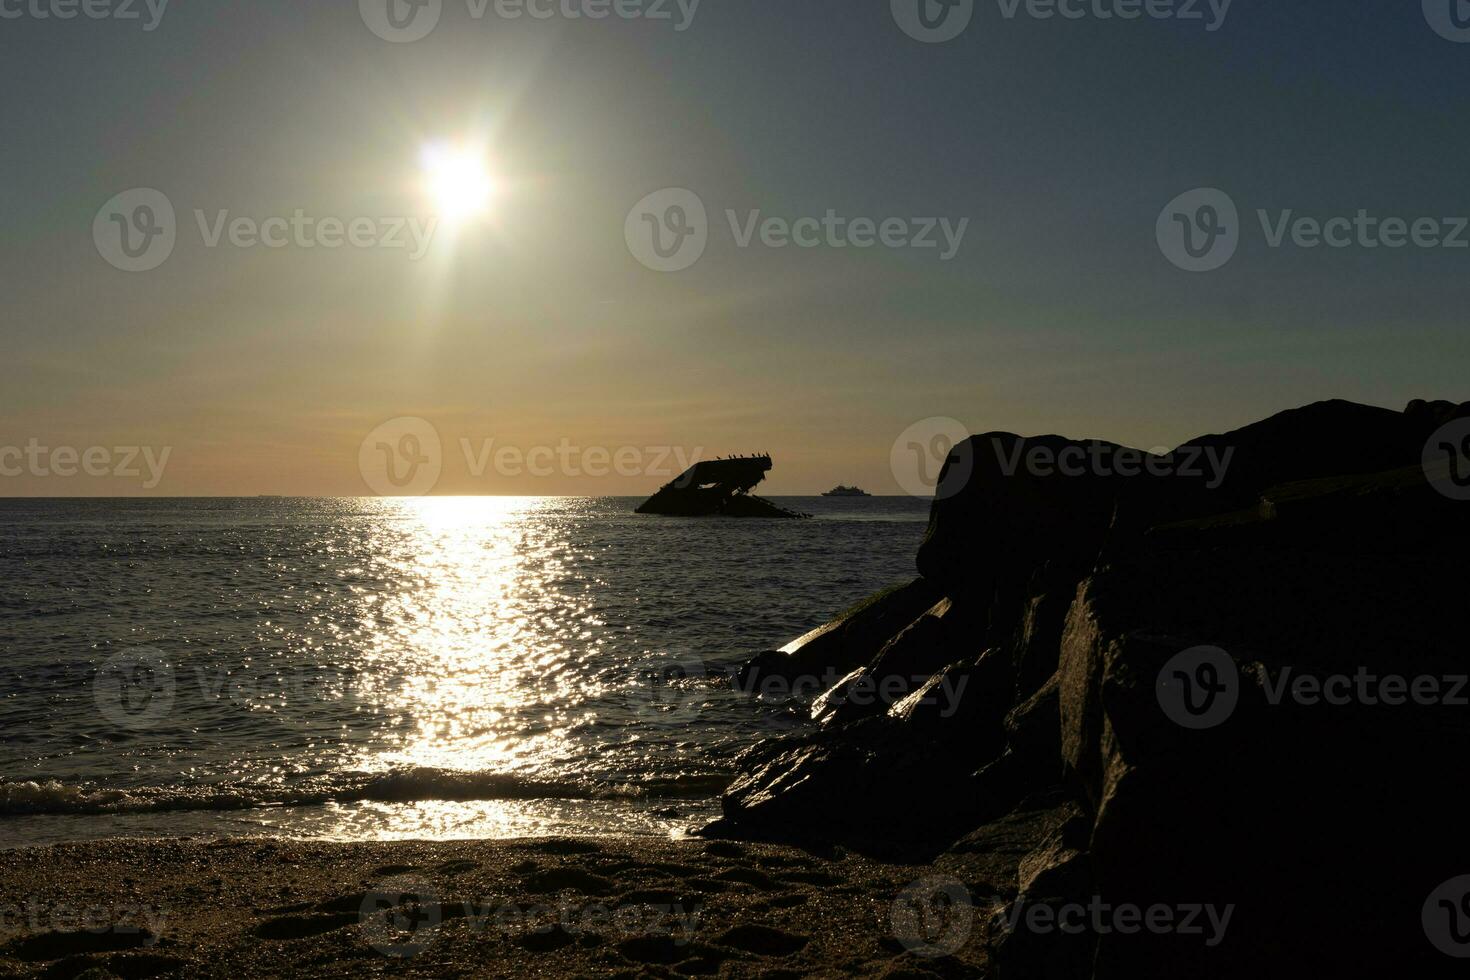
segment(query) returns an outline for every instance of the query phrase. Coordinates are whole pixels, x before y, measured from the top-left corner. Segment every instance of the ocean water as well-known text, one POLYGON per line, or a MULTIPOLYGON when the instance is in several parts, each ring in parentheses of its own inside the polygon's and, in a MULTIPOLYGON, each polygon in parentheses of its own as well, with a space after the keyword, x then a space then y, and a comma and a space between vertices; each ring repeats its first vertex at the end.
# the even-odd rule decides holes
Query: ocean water
POLYGON ((786 498, 777 502, 816 515, 811 521, 682 520, 633 515, 636 500, 555 498, 259 499, 189 500, 0 500, 0 848, 120 835, 265 835, 342 840, 622 833, 676 835, 712 816, 739 750, 809 724, 804 704, 737 691, 720 674, 753 652, 782 645, 875 590, 910 579, 928 508, 913 498, 786 498))

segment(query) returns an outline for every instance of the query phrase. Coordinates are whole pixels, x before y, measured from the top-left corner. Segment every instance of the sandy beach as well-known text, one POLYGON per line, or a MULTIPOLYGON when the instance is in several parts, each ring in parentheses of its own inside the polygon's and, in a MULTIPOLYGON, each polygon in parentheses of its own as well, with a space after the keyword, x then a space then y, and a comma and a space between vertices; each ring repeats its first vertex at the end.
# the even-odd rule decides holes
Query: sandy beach
POLYGON ((626 839, 424 843, 338 844, 218 840, 117 841, 18 850, 0 854, 0 976, 74 978, 411 975, 418 976, 969 976, 983 973, 984 947, 963 916, 965 940, 952 956, 937 958, 929 940, 952 943, 961 933, 899 914, 895 930, 895 901, 908 887, 937 873, 937 868, 881 864, 840 852, 822 856, 783 847, 701 840, 669 841, 626 839))

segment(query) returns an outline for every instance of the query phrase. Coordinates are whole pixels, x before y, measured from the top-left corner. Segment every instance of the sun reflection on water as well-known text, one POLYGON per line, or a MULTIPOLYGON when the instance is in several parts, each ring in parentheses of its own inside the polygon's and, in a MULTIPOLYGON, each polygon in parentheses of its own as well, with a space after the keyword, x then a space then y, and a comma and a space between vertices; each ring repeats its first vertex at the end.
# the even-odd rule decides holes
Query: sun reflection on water
POLYGON ((58 500, 24 506, 38 517, 0 527, 18 595, 55 596, 58 615, 11 621, 12 689, 0 717, 22 736, 0 743, 1 770, 36 774, 45 812, 7 817, 7 831, 30 843, 91 836, 256 833, 367 840, 378 834, 434 837, 620 831, 656 834, 714 813, 738 752, 808 724, 802 706, 744 694, 726 680, 730 668, 774 638, 798 635, 852 598, 908 576, 925 513, 917 507, 900 521, 692 522, 643 518, 624 499, 480 498, 151 501, 121 508, 58 500), (165 719, 129 735, 123 752, 98 726, 92 668, 106 655, 138 642, 160 647, 175 666, 174 699, 165 719), (76 659, 80 636, 99 637, 92 663, 76 659))
POLYGON ((365 634, 371 638, 364 656, 365 674, 392 680, 392 689, 378 692, 377 705, 404 734, 398 747, 361 760, 365 771, 417 767, 473 772, 534 772, 558 756, 594 689, 567 670, 574 658, 568 640, 586 636, 575 656, 586 657, 599 641, 587 634, 600 626, 587 603, 567 594, 566 555, 574 546, 562 525, 543 516, 553 502, 540 498, 425 498, 383 501, 375 552, 393 563, 392 573, 407 586, 382 598, 362 595, 365 634))

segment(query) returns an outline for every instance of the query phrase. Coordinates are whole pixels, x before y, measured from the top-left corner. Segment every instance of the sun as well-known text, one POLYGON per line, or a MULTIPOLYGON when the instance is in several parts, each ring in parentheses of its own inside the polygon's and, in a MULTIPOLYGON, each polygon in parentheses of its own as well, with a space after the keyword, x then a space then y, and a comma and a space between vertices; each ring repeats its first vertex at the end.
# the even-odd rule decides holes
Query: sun
POLYGON ((424 188, 441 220, 454 224, 460 224, 482 214, 487 208, 496 191, 496 183, 482 151, 449 143, 440 142, 426 145, 420 154, 424 188))

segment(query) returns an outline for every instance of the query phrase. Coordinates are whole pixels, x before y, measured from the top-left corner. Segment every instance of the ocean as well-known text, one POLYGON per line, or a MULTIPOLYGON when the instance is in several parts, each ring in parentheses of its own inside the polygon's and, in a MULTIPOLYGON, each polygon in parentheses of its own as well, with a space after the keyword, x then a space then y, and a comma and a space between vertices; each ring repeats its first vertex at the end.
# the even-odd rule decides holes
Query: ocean
POLYGON ((808 521, 673 519, 634 515, 632 498, 2 500, 0 512, 0 848, 120 836, 237 835, 336 840, 499 838, 554 834, 677 835, 714 816, 736 752, 810 724, 804 703, 740 692, 723 675, 754 652, 782 645, 878 589, 909 580, 927 517, 927 500, 907 498, 774 498, 816 518, 808 521))

